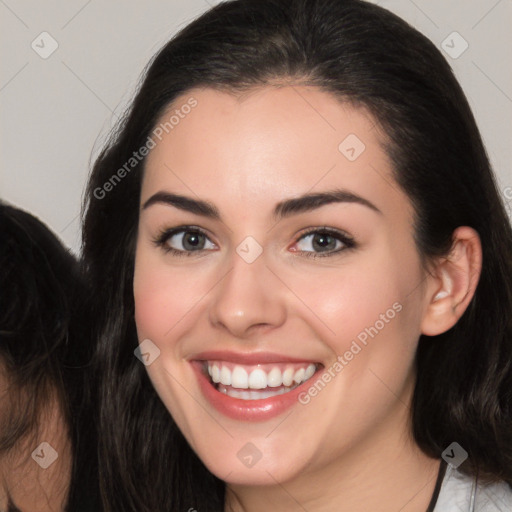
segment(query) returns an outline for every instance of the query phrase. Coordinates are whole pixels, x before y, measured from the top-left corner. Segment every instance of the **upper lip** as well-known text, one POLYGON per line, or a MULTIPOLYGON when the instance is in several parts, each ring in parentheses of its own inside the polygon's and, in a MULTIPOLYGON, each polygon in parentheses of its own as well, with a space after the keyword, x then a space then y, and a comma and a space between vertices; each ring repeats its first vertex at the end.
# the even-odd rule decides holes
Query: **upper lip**
POLYGON ((207 361, 224 361, 241 364, 250 365, 260 364, 283 363, 289 362, 294 363, 316 363, 313 359, 296 358, 286 355, 268 352, 255 352, 247 353, 228 351, 206 351, 194 355, 190 360, 207 361))

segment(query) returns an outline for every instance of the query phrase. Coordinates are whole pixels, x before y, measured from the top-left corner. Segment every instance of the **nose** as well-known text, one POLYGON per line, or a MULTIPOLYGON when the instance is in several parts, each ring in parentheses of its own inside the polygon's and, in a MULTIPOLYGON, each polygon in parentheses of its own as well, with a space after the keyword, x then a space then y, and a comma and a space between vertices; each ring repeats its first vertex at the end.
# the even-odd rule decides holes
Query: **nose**
POLYGON ((214 289, 209 314, 210 321, 213 326, 227 331, 230 335, 239 339, 250 338, 255 333, 278 327, 284 323, 286 317, 285 296, 282 284, 267 267, 263 254, 255 262, 249 263, 234 252, 232 259, 232 265, 230 270, 214 289))

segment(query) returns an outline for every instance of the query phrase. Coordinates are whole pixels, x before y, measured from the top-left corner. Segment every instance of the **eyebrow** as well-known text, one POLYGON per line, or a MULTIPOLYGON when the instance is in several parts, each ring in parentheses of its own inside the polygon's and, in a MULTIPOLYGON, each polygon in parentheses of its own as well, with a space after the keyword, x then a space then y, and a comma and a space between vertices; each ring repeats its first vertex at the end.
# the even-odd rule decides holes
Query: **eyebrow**
MULTIPOLYGON (((382 212, 372 203, 366 199, 344 189, 335 189, 335 190, 317 193, 310 193, 295 198, 291 198, 278 203, 274 208, 273 215, 274 220, 280 220, 287 217, 301 213, 312 211, 326 205, 334 203, 353 203, 365 206, 375 212, 382 215, 382 212)), ((164 191, 159 191, 146 200, 142 207, 142 211, 155 204, 161 204, 173 206, 179 209, 214 220, 221 220, 221 216, 217 207, 210 202, 164 191)))

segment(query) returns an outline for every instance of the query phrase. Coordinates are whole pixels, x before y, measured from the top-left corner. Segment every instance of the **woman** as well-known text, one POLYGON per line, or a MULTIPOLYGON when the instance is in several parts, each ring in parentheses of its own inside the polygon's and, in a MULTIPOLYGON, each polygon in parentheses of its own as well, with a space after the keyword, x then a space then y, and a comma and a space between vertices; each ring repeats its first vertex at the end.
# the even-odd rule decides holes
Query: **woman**
POLYGON ((91 400, 93 379, 88 374, 92 346, 87 336, 88 321, 81 309, 85 288, 75 259, 44 224, 28 213, 0 202, 0 230, 1 234, 0 269, 1 308, 0 316, 0 511, 98 511, 94 433, 91 400))
POLYGON ((218 5, 184 28, 154 58, 125 120, 96 162, 88 186, 84 225, 84 256, 96 300, 99 372, 103 375, 100 448, 103 500, 107 510, 291 510, 384 511, 505 510, 512 505, 512 324, 512 234, 476 125, 463 93, 443 57, 427 39, 388 11, 359 0, 239 0, 218 5))

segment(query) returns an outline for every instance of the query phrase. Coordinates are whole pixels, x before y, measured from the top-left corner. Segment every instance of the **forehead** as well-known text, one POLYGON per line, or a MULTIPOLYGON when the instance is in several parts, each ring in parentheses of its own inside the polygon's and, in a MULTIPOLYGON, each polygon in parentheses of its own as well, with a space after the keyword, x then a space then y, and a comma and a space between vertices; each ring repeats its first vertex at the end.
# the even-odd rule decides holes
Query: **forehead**
POLYGON ((378 129, 375 121, 366 110, 341 102, 332 95, 315 87, 297 86, 272 87, 266 86, 239 96, 206 88, 191 90, 177 98, 161 118, 155 129, 159 129, 159 137, 153 137, 156 143, 147 158, 141 200, 162 189, 197 196, 217 204, 221 210, 234 206, 234 210, 250 206, 267 209, 284 198, 341 187, 365 196, 380 208, 396 208, 398 202, 409 203, 392 177, 392 166, 382 146, 384 136, 378 129))

